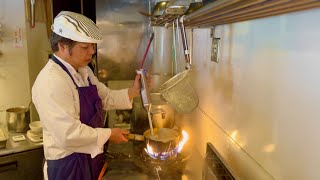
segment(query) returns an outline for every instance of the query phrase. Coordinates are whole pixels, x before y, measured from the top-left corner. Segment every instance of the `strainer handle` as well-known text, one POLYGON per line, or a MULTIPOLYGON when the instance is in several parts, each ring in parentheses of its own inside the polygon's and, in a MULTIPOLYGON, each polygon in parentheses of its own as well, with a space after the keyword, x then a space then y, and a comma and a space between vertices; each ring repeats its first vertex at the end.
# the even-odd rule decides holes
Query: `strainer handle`
MULTIPOLYGON (((189 51, 188 47, 187 38, 185 30, 185 27, 183 21, 184 17, 183 16, 180 20, 181 24, 180 25, 181 34, 182 38, 184 51, 186 64, 186 68, 187 70, 191 68, 190 54, 189 51)), ((177 20, 177 25, 178 27, 179 23, 177 20)))

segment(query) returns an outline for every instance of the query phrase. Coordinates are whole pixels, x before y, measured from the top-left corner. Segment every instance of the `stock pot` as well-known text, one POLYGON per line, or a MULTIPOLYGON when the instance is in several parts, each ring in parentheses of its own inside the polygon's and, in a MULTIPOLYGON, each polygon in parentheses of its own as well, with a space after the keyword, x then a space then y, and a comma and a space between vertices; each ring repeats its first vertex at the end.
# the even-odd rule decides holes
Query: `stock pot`
POLYGON ((175 110, 166 102, 161 99, 160 94, 161 93, 150 93, 151 100, 152 104, 151 113, 151 117, 153 125, 153 127, 158 128, 172 128, 174 127, 175 119, 175 110))
POLYGON ((6 117, 8 130, 11 132, 25 132, 29 129, 30 117, 30 113, 29 108, 27 108, 23 106, 19 107, 16 107, 10 108, 6 110, 6 117))

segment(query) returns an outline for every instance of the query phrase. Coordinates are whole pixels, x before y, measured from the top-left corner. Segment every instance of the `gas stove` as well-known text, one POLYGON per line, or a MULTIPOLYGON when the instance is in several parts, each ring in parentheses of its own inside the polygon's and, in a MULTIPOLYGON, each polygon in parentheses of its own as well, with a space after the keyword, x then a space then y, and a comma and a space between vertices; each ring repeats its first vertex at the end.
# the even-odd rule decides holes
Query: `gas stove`
POLYGON ((107 155, 107 159, 108 165, 103 179, 113 180, 111 179, 128 179, 132 180, 137 179, 164 179, 181 180, 185 173, 186 164, 189 158, 190 158, 190 154, 184 153, 179 153, 175 156, 169 157, 165 160, 155 159, 149 156, 144 150, 145 146, 144 142, 129 141, 128 143, 118 145, 114 144, 109 144, 107 155))

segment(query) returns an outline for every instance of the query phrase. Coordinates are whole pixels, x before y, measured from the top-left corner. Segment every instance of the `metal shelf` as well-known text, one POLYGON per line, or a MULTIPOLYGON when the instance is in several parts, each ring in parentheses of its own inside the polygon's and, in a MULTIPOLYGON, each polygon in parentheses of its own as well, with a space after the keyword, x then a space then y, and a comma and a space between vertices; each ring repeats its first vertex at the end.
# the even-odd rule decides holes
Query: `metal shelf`
POLYGON ((184 16, 185 27, 207 27, 237 22, 254 19, 261 18, 294 12, 309 9, 316 8, 320 8, 320 2, 317 0, 218 0, 201 8, 194 12, 184 16))

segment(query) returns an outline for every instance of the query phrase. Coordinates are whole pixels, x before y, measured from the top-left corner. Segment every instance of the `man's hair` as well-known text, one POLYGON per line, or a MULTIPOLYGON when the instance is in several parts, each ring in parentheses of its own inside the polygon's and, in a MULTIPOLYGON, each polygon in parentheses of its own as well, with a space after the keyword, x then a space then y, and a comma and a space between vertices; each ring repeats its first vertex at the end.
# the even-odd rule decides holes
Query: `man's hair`
POLYGON ((50 40, 51 48, 53 52, 55 52, 59 51, 59 47, 58 44, 61 43, 63 45, 67 45, 69 49, 69 53, 71 54, 71 50, 75 45, 77 42, 67 38, 61 36, 56 34, 57 33, 52 32, 50 40))

